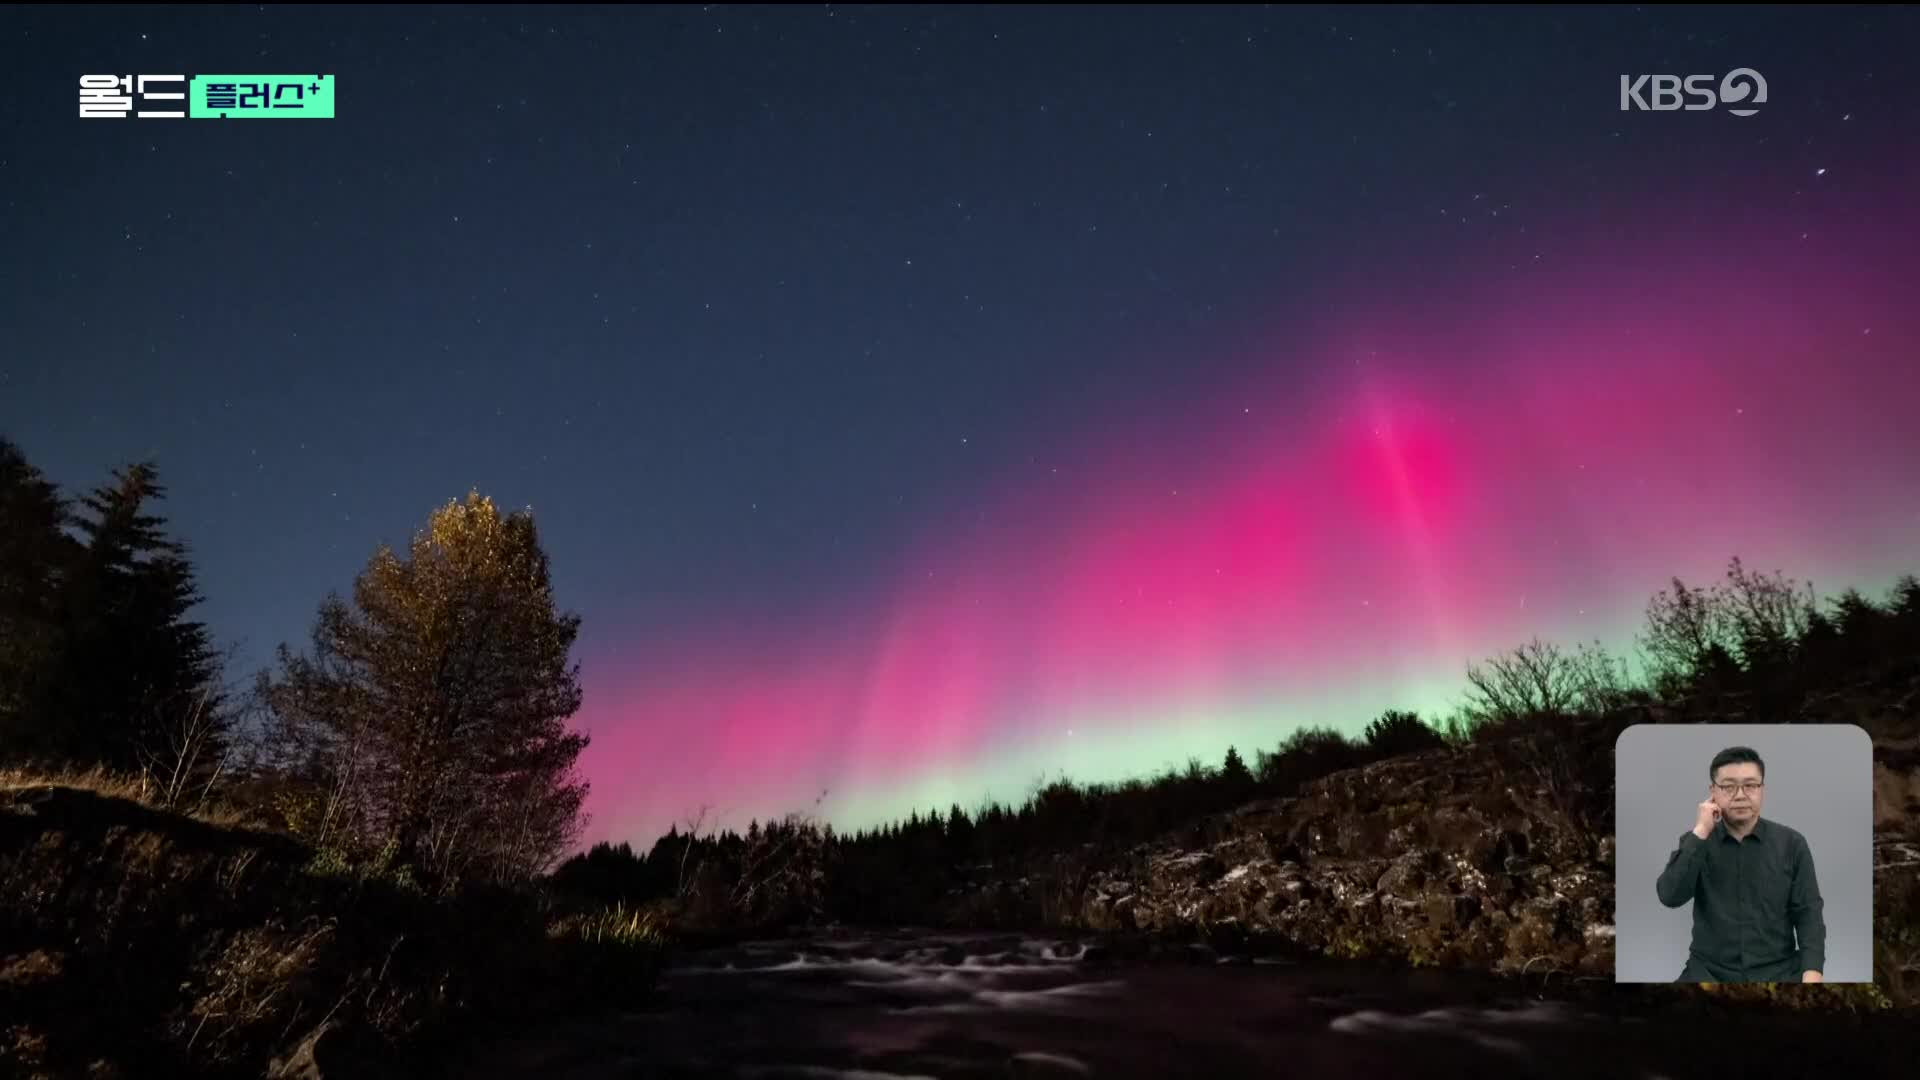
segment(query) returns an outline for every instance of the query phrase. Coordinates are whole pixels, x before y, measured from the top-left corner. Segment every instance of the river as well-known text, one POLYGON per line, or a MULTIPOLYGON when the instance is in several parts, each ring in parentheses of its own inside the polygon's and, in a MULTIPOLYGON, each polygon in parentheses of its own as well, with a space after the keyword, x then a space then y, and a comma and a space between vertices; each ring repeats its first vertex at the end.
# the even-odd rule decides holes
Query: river
POLYGON ((583 1080, 620 1077, 731 1077, 779 1080, 898 1080, 902 1078, 1117 1077, 1550 1077, 1691 1078, 1718 1074, 1866 1078, 1892 1075, 1890 1060, 1913 1061, 1914 1044, 1890 1024, 1854 1031, 1841 1020, 1663 1005, 1604 986, 1518 984, 1437 971, 1396 972, 1363 965, 1308 964, 1183 947, 1117 962, 1108 946, 1057 937, 899 932, 828 934, 681 953, 644 1009, 531 1032, 486 1049, 472 1075, 583 1080))

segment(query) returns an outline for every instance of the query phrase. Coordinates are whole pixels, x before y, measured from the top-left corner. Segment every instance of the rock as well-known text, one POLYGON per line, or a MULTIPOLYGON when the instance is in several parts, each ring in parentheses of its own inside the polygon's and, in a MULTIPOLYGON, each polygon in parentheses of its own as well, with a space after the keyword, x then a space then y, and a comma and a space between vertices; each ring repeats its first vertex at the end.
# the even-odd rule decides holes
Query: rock
POLYGON ((376 1035, 356 1025, 330 1020, 323 1023, 299 1042, 286 1058, 272 1060, 266 1074, 266 1080, 398 1080, 402 1074, 390 1065, 391 1053, 376 1035))
POLYGON ((1383 895, 1405 896, 1410 895, 1424 885, 1426 874, 1425 868, 1426 856, 1424 852, 1407 852, 1393 861, 1385 872, 1376 881, 1376 891, 1383 895))
POLYGON ((37 949, 17 957, 0 959, 0 986, 9 986, 25 992, 52 983, 59 979, 66 966, 65 953, 37 949))
POLYGON ((1467 926, 1479 915, 1481 908, 1481 902, 1479 898, 1468 894, 1457 894, 1452 899, 1454 925, 1461 927, 1467 926))
MULTIPOLYGON (((1488 969, 1602 976, 1612 971, 1615 843, 1564 811, 1593 792, 1554 790, 1498 743, 1476 745, 1377 762, 1310 782, 1294 796, 1265 799, 1194 823, 1124 852, 1083 849, 1052 869, 1045 886, 984 879, 968 887, 957 910, 994 912, 1007 927, 1045 925, 1114 934, 1114 944, 1146 931, 1186 941, 1224 931, 1233 942, 1284 942, 1296 950, 1488 969)), ((1876 842, 1876 911, 1920 911, 1920 834, 1905 824, 1905 795, 1898 805, 1900 830, 1876 842)), ((1571 721, 1555 736, 1579 758, 1579 768, 1608 761, 1615 731, 1571 721)), ((1081 961, 1092 967, 1114 962, 1109 947, 1090 946, 1081 961)), ((1901 970, 1920 972, 1920 944, 1896 957, 1901 970)), ((1920 765, 1902 761, 1900 773, 1920 775, 1920 765)))
POLYGON ((1016 1078, 1057 1078, 1090 1076, 1093 1072, 1086 1064, 1076 1059, 1062 1055, 1040 1052, 1026 1052, 1013 1055, 1008 1062, 1008 1076, 1016 1078))

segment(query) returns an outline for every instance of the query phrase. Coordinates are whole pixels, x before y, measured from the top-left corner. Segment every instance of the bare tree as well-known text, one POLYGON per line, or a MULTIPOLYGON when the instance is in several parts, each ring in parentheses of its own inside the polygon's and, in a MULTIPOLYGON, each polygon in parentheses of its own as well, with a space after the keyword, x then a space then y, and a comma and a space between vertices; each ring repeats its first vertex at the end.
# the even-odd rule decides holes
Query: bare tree
POLYGON ((1811 583, 1792 582, 1777 571, 1769 577, 1745 569, 1738 557, 1731 561, 1721 596, 1743 660, 1749 668, 1782 661, 1807 631, 1810 617, 1815 610, 1815 600, 1811 583))
POLYGON ((1568 661, 1571 668, 1577 710, 1588 715, 1602 715, 1618 709, 1628 703, 1632 679, 1625 660, 1614 657, 1598 640, 1578 645, 1568 661))
POLYGON ((1624 701, 1626 672, 1598 643, 1584 644, 1571 652, 1536 637, 1515 649, 1467 669, 1468 693, 1464 711, 1471 722, 1481 725, 1503 725, 1542 716, 1604 713, 1624 701))
POLYGON ((147 727, 135 748, 147 797, 160 807, 187 809, 203 804, 225 771, 229 752, 222 744, 223 723, 211 701, 212 688, 204 688, 192 710, 175 713, 147 727))
POLYGON ((1688 586, 1676 576, 1670 589, 1653 595, 1646 610, 1645 625, 1637 640, 1656 688, 1669 695, 1680 692, 1697 673, 1718 665, 1722 658, 1730 660, 1737 645, 1734 623, 1729 617, 1722 595, 1716 590, 1688 586))
MULTIPOLYGON (((687 827, 684 845, 680 854, 676 883, 676 896, 683 898, 687 896, 691 883, 687 871, 687 864, 689 856, 699 839, 700 832, 703 827, 711 808, 703 803, 696 814, 683 822, 687 827)), ((696 864, 694 872, 698 873, 699 865, 696 864)))
MULTIPOLYGON (((785 904, 801 906, 815 913, 821 906, 825 872, 826 835, 815 816, 795 812, 763 829, 743 853, 738 875, 729 900, 735 912, 752 913, 757 909, 785 904)), ((823 791, 813 804, 816 811, 828 792, 823 791)))
POLYGON ((240 736, 240 719, 257 701, 238 692, 238 686, 225 675, 232 670, 239 646, 230 646, 216 659, 209 661, 204 680, 187 707, 178 707, 173 700, 151 700, 137 731, 134 748, 135 759, 147 797, 164 807, 191 810, 206 806, 222 781, 237 770, 250 748, 240 736))

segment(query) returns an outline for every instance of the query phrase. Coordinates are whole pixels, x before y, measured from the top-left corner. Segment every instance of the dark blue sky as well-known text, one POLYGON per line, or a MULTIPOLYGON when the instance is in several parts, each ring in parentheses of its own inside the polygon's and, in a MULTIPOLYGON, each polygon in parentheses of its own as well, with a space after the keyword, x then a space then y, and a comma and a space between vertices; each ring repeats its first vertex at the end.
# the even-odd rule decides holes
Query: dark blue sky
MULTIPOLYGON (((1605 231, 1648 210, 1773 219, 1817 166, 1872 161, 1914 137, 1916 13, 1881 9, 869 9, 817 6, 780 9, 10 8, 1 22, 0 426, 61 485, 91 486, 114 464, 151 455, 172 491, 165 509, 197 554, 211 629, 255 663, 279 640, 302 642, 320 596, 346 587, 378 541, 400 542, 433 507, 472 488, 537 511, 564 605, 584 615, 583 660, 672 638, 693 626, 791 624, 855 605, 904 546, 971 520, 1005 469, 1120 430, 1154 438, 1162 411, 1261 362, 1255 346, 1295 320, 1338 321, 1342 304, 1376 303, 1388 277, 1405 312, 1474 267, 1513 264, 1552 250, 1569 228, 1605 231), (82 73, 331 72, 338 81, 336 120, 269 124, 77 119, 82 73), (1761 116, 1621 114, 1621 72, 1722 72, 1739 65, 1767 73, 1773 96, 1761 116)), ((1884 172, 1859 190, 1883 196, 1905 181, 1884 172)))

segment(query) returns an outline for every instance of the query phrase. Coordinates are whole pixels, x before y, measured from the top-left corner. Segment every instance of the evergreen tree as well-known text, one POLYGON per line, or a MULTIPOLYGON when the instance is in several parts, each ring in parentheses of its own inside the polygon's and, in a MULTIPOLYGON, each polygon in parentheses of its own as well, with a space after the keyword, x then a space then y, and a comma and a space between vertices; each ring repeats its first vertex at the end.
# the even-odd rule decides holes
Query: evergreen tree
POLYGON ((55 489, 12 442, 0 437, 0 757, 21 758, 44 755, 52 751, 54 717, 42 709, 61 642, 61 593, 66 576, 77 561, 78 545, 63 531, 69 520, 68 508, 55 489))
POLYGON ((1252 774, 1235 747, 1229 746, 1219 774, 1220 780, 1231 790, 1237 791, 1246 789, 1252 785, 1253 779, 1252 774))
POLYGON ((186 615, 200 601, 185 546, 165 535, 165 520, 148 509, 166 496, 151 462, 116 470, 113 481, 83 498, 77 520, 81 546, 61 590, 61 642, 41 707, 58 718, 53 752, 72 762, 135 771, 184 787, 182 771, 203 774, 214 767, 224 735, 215 683, 216 663, 205 627, 186 615))
POLYGON ((1909 622, 1920 619, 1920 578, 1912 574, 1902 576, 1896 583, 1892 593, 1891 606, 1898 619, 1909 622))
POLYGON ((957 803, 951 806, 947 818, 945 831, 947 858, 948 864, 957 866, 972 862, 974 857, 976 827, 957 803))
POLYGON ((1840 631, 1846 641, 1848 653, 1859 660, 1871 662, 1879 659, 1883 651, 1885 631, 1891 622, 1888 612, 1856 589, 1848 588, 1833 603, 1834 615, 1840 631))

